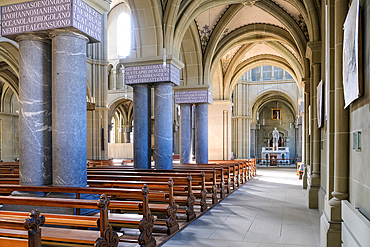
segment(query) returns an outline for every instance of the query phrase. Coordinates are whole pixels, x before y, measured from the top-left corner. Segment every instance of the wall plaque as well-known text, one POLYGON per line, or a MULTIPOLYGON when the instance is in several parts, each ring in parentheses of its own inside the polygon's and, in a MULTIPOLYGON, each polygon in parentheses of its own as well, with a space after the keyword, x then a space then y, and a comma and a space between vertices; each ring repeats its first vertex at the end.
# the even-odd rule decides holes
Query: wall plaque
POLYGON ((192 104, 193 103, 207 103, 212 104, 213 102, 213 95, 211 91, 207 90, 196 90, 192 91, 176 91, 175 94, 175 103, 177 104, 188 103, 192 104))
POLYGON ((163 64, 156 64, 152 65, 148 65, 136 66, 125 67, 125 84, 130 85, 145 83, 167 82, 171 82, 179 86, 180 84, 180 71, 177 67, 172 64, 167 64, 165 69, 163 68, 163 64))
POLYGON ((19 34, 62 28, 73 28, 85 34, 89 37, 91 42, 101 42, 101 29, 102 15, 81 0, 37 0, 28 2, 4 6, 1 9, 2 24, 1 35, 8 38, 13 39, 19 34))

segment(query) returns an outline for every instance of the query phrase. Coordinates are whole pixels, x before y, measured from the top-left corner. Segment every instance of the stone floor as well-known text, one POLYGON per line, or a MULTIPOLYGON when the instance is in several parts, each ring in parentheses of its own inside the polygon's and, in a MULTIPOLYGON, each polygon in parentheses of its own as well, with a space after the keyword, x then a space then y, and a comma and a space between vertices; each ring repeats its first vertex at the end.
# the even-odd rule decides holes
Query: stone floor
POLYGON ((319 214, 318 210, 307 209, 307 191, 302 188, 302 183, 295 174, 297 170, 289 168, 258 168, 256 177, 249 181, 244 185, 202 216, 190 224, 180 232, 175 235, 163 245, 163 247, 184 246, 195 246, 224 247, 229 246, 235 247, 239 246, 248 247, 268 247, 319 246, 319 214))

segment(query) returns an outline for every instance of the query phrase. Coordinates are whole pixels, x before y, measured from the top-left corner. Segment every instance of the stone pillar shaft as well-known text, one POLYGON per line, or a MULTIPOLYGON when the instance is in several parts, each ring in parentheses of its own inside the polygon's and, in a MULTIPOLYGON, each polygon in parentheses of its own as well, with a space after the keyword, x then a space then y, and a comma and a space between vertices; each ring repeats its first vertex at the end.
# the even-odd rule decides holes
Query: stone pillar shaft
POLYGON ((133 144, 134 148, 134 168, 139 169, 149 169, 150 167, 149 158, 150 154, 149 143, 150 143, 149 136, 149 130, 151 127, 150 123, 148 120, 148 116, 151 110, 148 103, 150 99, 150 92, 151 90, 149 84, 135 84, 137 85, 132 85, 133 89, 133 110, 134 132, 134 140, 133 144))
POLYGON ((181 104, 180 107, 180 163, 190 163, 191 153, 191 104, 181 104))
MULTIPOLYGON (((318 193, 320 186, 320 160, 321 154, 320 149, 321 135, 321 131, 318 127, 317 116, 317 86, 320 80, 321 70, 321 63, 316 63, 311 65, 311 118, 311 174, 309 182, 308 200, 308 204, 309 208, 314 209, 318 208, 318 193)), ((312 60, 316 60, 318 58, 312 58, 312 60)))
POLYGON ((307 175, 308 171, 307 169, 309 165, 310 167, 310 144, 309 125, 310 125, 309 120, 309 112, 310 92, 310 83, 307 81, 305 84, 305 94, 304 92, 305 100, 305 112, 304 117, 305 117, 304 121, 305 125, 305 159, 304 164, 305 170, 303 178, 303 188, 306 189, 307 189, 307 175))
POLYGON ((53 50, 52 55, 52 72, 53 82, 52 86, 53 108, 53 113, 52 117, 53 121, 52 137, 53 153, 53 186, 66 186, 83 187, 87 185, 87 172, 86 168, 87 154, 87 119, 86 96, 86 46, 88 39, 82 35, 68 31, 58 30, 51 33, 53 50))
POLYGON ((348 197, 348 188, 349 142, 349 114, 348 109, 343 109, 344 105, 343 88, 343 77, 342 73, 343 65, 343 25, 348 9, 348 1, 335 1, 335 100, 334 98, 335 103, 334 126, 335 130, 334 139, 334 192, 332 192, 333 197, 329 203, 331 206, 336 208, 339 210, 334 210, 331 216, 331 220, 337 221, 341 221, 341 215, 340 211, 341 205, 341 200, 346 200, 348 197))
MULTIPOLYGON (((312 171, 313 175, 320 176, 320 159, 321 155, 320 151, 321 147, 321 131, 318 127, 317 117, 317 113, 319 109, 317 109, 317 90, 316 88, 321 78, 321 64, 313 64, 312 67, 313 87, 313 91, 311 91, 312 99, 312 106, 314 106, 310 109, 313 110, 312 133, 313 138, 312 143, 313 152, 312 167, 312 171)), ((316 185, 319 186, 319 184, 316 185)))
POLYGON ((154 84, 154 96, 155 116, 154 120, 155 128, 155 167, 158 169, 173 169, 173 104, 173 84, 169 82, 167 83, 158 83, 154 84))
POLYGON ((52 185, 52 111, 51 62, 51 46, 50 41, 39 37, 28 35, 23 35, 18 37, 19 45, 19 102, 20 106, 19 119, 19 139, 20 149, 19 179, 20 185, 52 185))
POLYGON ((125 132, 125 143, 130 143, 130 133, 132 132, 125 132))
POLYGON ((195 105, 195 147, 196 163, 208 163, 208 103, 200 103, 195 105))

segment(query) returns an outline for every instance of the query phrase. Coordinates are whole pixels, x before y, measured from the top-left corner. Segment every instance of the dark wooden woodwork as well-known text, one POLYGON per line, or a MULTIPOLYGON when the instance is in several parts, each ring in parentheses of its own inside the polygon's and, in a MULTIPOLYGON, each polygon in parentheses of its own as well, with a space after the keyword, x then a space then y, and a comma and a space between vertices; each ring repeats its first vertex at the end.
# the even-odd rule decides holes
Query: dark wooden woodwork
POLYGON ((216 170, 217 169, 213 168, 213 178, 212 193, 212 204, 214 205, 218 203, 217 191, 216 176, 216 170))
POLYGON ((224 189, 225 185, 224 176, 223 166, 221 164, 221 175, 220 190, 220 197, 222 200, 225 196, 225 187, 224 189))
POLYGON ((143 218, 140 223, 139 227, 140 233, 138 240, 140 246, 151 247, 157 246, 156 245, 156 241, 152 235, 153 228, 154 224, 154 220, 155 220, 149 208, 149 204, 148 199, 149 188, 145 184, 144 187, 142 191, 143 199, 143 218))
POLYGON ((175 202, 173 194, 173 187, 174 181, 173 183, 172 177, 168 183, 169 189, 169 205, 167 208, 167 218, 166 222, 167 228, 167 235, 170 235, 179 230, 179 225, 176 218, 177 214, 177 205, 175 202))
POLYGON ((105 194, 102 194, 99 199, 97 205, 100 210, 100 220, 99 224, 101 237, 96 240, 94 247, 117 247, 119 242, 119 238, 116 232, 114 232, 112 227, 109 223, 108 216, 108 207, 110 203, 110 201, 105 194))
POLYGON ((201 206, 201 212, 205 212, 207 209, 207 200, 206 202, 207 191, 205 187, 205 175, 204 170, 201 174, 202 178, 202 189, 200 194, 201 196, 200 204, 201 206))
POLYGON ((187 178, 188 180, 188 195, 186 203, 187 208, 186 209, 187 221, 189 222, 195 218, 196 216, 195 212, 194 211, 194 206, 195 198, 193 194, 192 188, 192 184, 191 179, 192 181, 192 176, 189 174, 187 178))
POLYGON ((24 225, 25 229, 28 230, 28 243, 29 247, 40 247, 42 246, 41 241, 41 231, 40 226, 42 226, 45 222, 45 218, 42 214, 41 216, 39 210, 34 210, 30 212, 30 217, 25 220, 24 225))

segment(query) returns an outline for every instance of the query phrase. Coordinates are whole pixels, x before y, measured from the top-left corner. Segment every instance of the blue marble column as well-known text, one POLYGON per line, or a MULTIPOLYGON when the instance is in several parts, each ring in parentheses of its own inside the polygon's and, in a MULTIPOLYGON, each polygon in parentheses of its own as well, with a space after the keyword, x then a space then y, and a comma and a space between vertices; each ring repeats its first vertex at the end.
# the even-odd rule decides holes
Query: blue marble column
POLYGON ((151 127, 150 123, 148 120, 148 115, 150 112, 148 101, 150 98, 150 86, 147 84, 135 84, 137 85, 132 85, 133 89, 133 107, 134 135, 134 139, 133 143, 134 147, 134 168, 139 169, 150 169, 149 157, 150 159, 149 138, 149 131, 151 127))
POLYGON ((173 115, 173 83, 154 83, 154 98, 155 116, 154 120, 155 128, 155 167, 158 169, 173 169, 173 115))
POLYGON ((256 147, 255 143, 256 129, 254 128, 252 129, 251 127, 250 132, 250 158, 255 158, 255 151, 256 147))
POLYGON ((52 98, 51 71, 51 44, 50 40, 31 35, 22 35, 17 38, 19 45, 19 103, 20 107, 19 118, 19 142, 20 148, 19 181, 21 185, 52 185, 52 109, 51 102, 52 98))
POLYGON ((180 107, 180 163, 190 163, 191 153, 191 104, 181 104, 180 107))
POLYGON ((208 103, 198 103, 195 107, 195 149, 196 163, 208 163, 208 103))
POLYGON ((52 43, 52 75, 53 119, 53 133, 52 137, 53 149, 53 186, 71 186, 82 187, 87 185, 87 118, 86 95, 86 85, 87 81, 86 74, 86 48, 88 40, 85 36, 70 31, 58 30, 51 33, 52 43))

